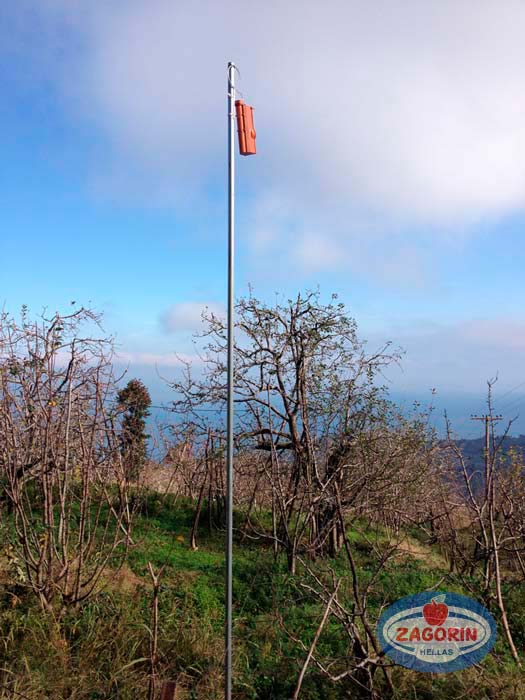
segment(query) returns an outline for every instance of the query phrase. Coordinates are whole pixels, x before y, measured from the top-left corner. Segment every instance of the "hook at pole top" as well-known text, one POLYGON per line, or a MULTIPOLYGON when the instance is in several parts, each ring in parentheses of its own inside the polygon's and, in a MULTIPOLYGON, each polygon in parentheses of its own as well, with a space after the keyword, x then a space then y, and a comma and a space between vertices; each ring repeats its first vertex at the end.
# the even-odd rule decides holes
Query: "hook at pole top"
POLYGON ((233 77, 233 72, 237 72, 237 73, 240 79, 241 78, 241 74, 238 68, 235 63, 230 61, 229 63, 228 61, 228 77, 230 82, 232 81, 233 77))

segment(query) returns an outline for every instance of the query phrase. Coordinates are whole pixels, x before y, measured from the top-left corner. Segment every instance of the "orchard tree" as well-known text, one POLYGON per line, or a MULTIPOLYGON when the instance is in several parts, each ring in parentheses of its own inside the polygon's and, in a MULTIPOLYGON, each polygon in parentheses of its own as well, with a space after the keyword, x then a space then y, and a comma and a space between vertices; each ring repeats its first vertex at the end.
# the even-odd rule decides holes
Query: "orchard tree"
MULTIPOLYGON (((298 552, 306 547, 310 555, 326 552, 333 554, 342 543, 337 507, 337 497, 345 509, 362 494, 380 489, 383 501, 387 497, 386 486, 396 481, 399 461, 405 462, 408 447, 413 455, 425 445, 418 437, 390 450, 394 438, 387 428, 393 409, 378 381, 383 370, 400 359, 400 352, 390 350, 389 342, 371 353, 358 337, 356 323, 334 294, 328 304, 322 303, 319 291, 312 291, 270 306, 251 295, 237 302, 235 361, 236 446, 238 450, 256 450, 268 457, 266 470, 272 493, 273 537, 286 552, 290 571, 294 571, 298 552), (366 469, 360 469, 363 454, 367 458, 366 469), (380 461, 381 451, 389 453, 380 461)), ((172 384, 177 394, 173 409, 185 417, 188 425, 200 426, 203 436, 209 426, 203 425, 214 410, 224 411, 226 404, 227 327, 223 318, 204 312, 205 331, 200 335, 203 372, 194 377, 190 364, 186 366, 182 379, 172 384)))
POLYGON ((521 667, 521 660, 512 630, 513 621, 507 613, 507 595, 513 586, 523 586, 525 579, 525 470, 521 456, 515 453, 505 454, 504 445, 513 422, 509 421, 501 436, 496 437, 494 423, 500 418, 494 415, 492 393, 496 379, 488 380, 487 411, 484 417, 485 427, 484 471, 482 478, 468 463, 452 433, 451 426, 447 418, 448 447, 454 459, 450 460, 451 480, 456 485, 454 501, 449 501, 448 530, 445 543, 452 561, 457 569, 456 575, 473 594, 481 595, 483 602, 489 609, 496 608, 511 652, 516 663, 521 667))
POLYGON ((138 479, 146 462, 147 452, 147 445, 146 420, 150 413, 151 400, 149 392, 145 385, 138 379, 132 379, 118 394, 118 410, 123 413, 121 435, 121 451, 128 479, 133 481, 138 479))
POLYGON ((0 315, 0 472, 2 496, 12 514, 12 528, 8 533, 8 546, 16 566, 18 580, 34 592, 45 609, 79 604, 91 595, 108 565, 123 564, 131 540, 132 514, 129 499, 129 483, 125 477, 117 427, 109 407, 115 401, 116 383, 112 366, 112 340, 100 336, 100 316, 83 307, 71 313, 32 320, 24 307, 19 321, 3 311, 0 315))

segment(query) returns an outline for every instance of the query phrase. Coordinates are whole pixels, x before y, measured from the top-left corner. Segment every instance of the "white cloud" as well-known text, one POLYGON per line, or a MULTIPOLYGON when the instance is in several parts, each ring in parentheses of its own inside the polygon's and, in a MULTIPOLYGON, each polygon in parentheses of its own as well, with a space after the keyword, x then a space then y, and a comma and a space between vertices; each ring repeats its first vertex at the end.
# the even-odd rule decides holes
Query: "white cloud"
POLYGON ((523 379, 523 354, 525 350, 525 320, 517 318, 501 317, 469 320, 450 325, 418 322, 411 328, 392 328, 388 331, 370 334, 371 344, 386 337, 405 349, 406 353, 403 359, 401 371, 393 370, 390 374, 395 387, 410 391, 417 391, 425 387, 429 389, 435 387, 442 393, 459 392, 470 392, 483 394, 487 380, 499 376, 498 391, 509 388, 523 379))
POLYGON ((48 0, 39 13, 64 20, 78 46, 61 75, 63 91, 76 116, 96 124, 107 135, 109 147, 93 179, 98 191, 114 188, 157 203, 166 197, 182 206, 202 201, 209 188, 224 185, 226 62, 234 58, 243 72, 239 87, 255 108, 259 155, 240 166, 243 191, 252 193, 247 216, 258 220, 252 253, 269 258, 277 245, 295 244, 295 264, 308 271, 360 261, 360 266, 377 275, 376 251, 379 240, 389 264, 381 272, 386 280, 404 277, 416 269, 391 239, 392 229, 403 230, 401 247, 422 269, 413 275, 417 285, 425 275, 421 235, 457 245, 458 234, 472 233, 474 223, 522 211, 525 203, 525 4, 509 0, 503 5, 485 0, 448 0, 362 3, 355 0, 267 2, 263 5, 238 2, 139 0, 117 5, 95 0, 89 5, 48 0), (254 207, 259 199, 276 200, 264 213, 254 207))
POLYGON ((307 233, 301 239, 298 250, 298 256, 303 268, 309 269, 330 268, 336 267, 343 262, 342 252, 337 243, 333 242, 329 245, 319 234, 307 233))
POLYGON ((203 312, 221 317, 225 315, 224 307, 220 304, 215 303, 187 302, 182 302, 172 306, 165 312, 161 315, 160 320, 161 326, 166 333, 174 333, 190 331, 195 331, 203 328, 203 323, 202 316, 203 312))
MULTIPOLYGON (((348 197, 357 205, 409 218, 476 217, 523 207, 525 187, 525 77, 522 69, 525 57, 525 5, 511 0, 502 5, 467 0, 368 4, 336 1, 326 5, 310 2, 265 3, 264 7, 238 2, 171 3, 166 0, 143 0, 100 11, 91 27, 89 51, 84 55, 82 91, 85 96, 84 108, 96 116, 118 146, 159 169, 176 168, 180 180, 205 181, 224 156, 225 62, 236 57, 243 72, 241 88, 255 105, 264 180, 281 182, 292 198, 315 192, 324 202, 348 197)), ((77 5, 78 21, 82 25, 82 13, 77 5)))
POLYGON ((115 362, 118 364, 124 364, 144 366, 171 368, 173 367, 180 368, 189 362, 193 365, 197 365, 201 363, 200 359, 197 355, 193 355, 182 353, 160 353, 138 352, 127 352, 123 351, 115 353, 115 362))
POLYGON ((525 320, 501 318, 499 319, 493 319, 475 320, 465 323, 461 330, 464 339, 477 345, 480 344, 507 351, 521 353, 525 352, 525 320))

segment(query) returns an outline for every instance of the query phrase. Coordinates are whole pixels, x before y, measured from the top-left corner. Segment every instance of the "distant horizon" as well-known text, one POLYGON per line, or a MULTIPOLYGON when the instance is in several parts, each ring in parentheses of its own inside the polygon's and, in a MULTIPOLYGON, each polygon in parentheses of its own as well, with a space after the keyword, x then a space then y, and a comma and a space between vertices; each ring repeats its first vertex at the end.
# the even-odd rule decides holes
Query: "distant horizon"
MULTIPOLYGON (((444 438, 445 434, 443 411, 446 407, 453 434, 459 439, 478 439, 483 438, 484 432, 481 423, 470 420, 471 414, 479 414, 486 413, 486 404, 479 396, 476 402, 472 397, 460 396, 435 398, 435 408, 431 423, 437 430, 439 437, 444 438), (470 410, 473 405, 475 410, 470 410)), ((159 394, 152 394, 152 404, 151 415, 148 421, 150 429, 157 419, 168 420, 169 413, 168 406, 170 400, 169 391, 161 399, 159 394), (159 406, 166 406, 160 409, 159 406)), ((419 396, 404 395, 392 391, 390 398, 399 406, 409 411, 414 401, 420 401, 422 408, 427 405, 424 394, 419 396)), ((525 435, 525 394, 519 396, 523 409, 522 416, 514 422, 509 433, 509 437, 518 438, 525 435)), ((504 431, 508 421, 504 419, 496 425, 496 435, 501 435, 504 431)), ((224 423, 227 416, 224 412, 224 423)))

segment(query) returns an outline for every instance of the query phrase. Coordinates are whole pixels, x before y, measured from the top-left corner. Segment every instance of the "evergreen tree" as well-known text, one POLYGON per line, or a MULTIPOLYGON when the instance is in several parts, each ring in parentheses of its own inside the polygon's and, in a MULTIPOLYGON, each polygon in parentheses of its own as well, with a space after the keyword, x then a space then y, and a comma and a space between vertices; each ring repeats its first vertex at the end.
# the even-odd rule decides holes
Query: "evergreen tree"
POLYGON ((147 388, 139 379, 131 379, 125 388, 118 392, 118 404, 120 411, 124 412, 122 423, 121 442, 121 451, 124 461, 127 475, 130 480, 137 480, 145 464, 147 451, 146 443, 149 436, 146 433, 146 419, 150 414, 151 398, 147 388))

